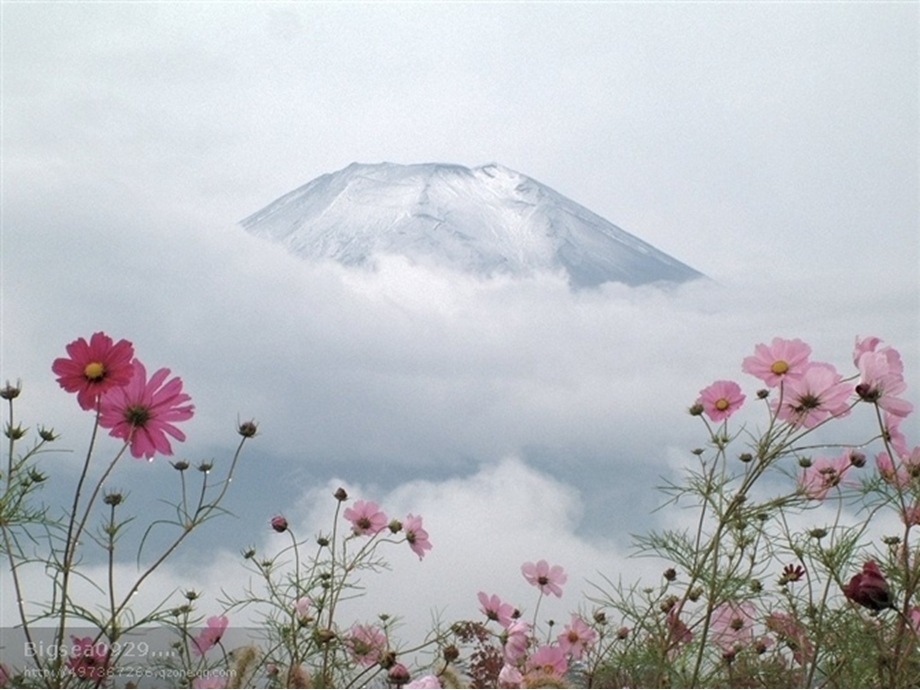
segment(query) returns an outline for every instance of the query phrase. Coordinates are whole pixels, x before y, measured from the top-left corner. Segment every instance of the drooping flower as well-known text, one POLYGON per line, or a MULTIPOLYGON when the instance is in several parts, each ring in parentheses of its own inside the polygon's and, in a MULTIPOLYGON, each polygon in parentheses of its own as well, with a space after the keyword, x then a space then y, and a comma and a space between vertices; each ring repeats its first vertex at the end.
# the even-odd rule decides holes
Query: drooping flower
POLYGON ((223 636, 229 623, 229 621, 226 615, 221 615, 208 618, 206 627, 197 637, 193 639, 193 647, 195 652, 198 656, 202 656, 219 642, 223 636))
POLYGON ((505 603, 496 595, 489 596, 484 592, 480 591, 477 596, 481 605, 480 611, 490 620, 497 621, 502 627, 507 627, 511 622, 514 608, 511 604, 505 603))
POLYGON ((738 384, 732 381, 719 380, 700 391, 699 404, 703 405, 703 410, 713 422, 718 422, 731 416, 742 404, 745 398, 738 384))
POLYGON ((561 679, 568 669, 568 663, 566 659, 565 653, 558 645, 542 645, 529 657, 526 663, 526 670, 531 673, 536 673, 540 675, 550 676, 561 679))
POLYGON ((844 593, 846 597, 855 603, 875 611, 880 611, 884 609, 894 607, 889 585, 875 562, 870 560, 865 563, 861 572, 853 576, 844 588, 844 593))
POLYGON ((759 344, 755 346, 755 355, 744 358, 741 370, 760 379, 769 387, 776 387, 784 380, 792 380, 800 378, 808 364, 808 359, 811 353, 811 348, 800 339, 786 340, 775 336, 769 346, 765 344, 759 344))
POLYGON ((562 593, 561 585, 567 581, 567 576, 562 567, 557 565, 550 567, 546 560, 541 560, 536 563, 528 562, 522 565, 521 570, 524 577, 530 584, 539 588, 543 594, 547 595, 552 594, 561 599, 562 593))
POLYGON ((905 417, 914 409, 911 403, 898 397, 907 387, 903 377, 903 366, 898 352, 892 348, 884 348, 879 351, 865 352, 859 356, 857 364, 860 374, 860 381, 856 386, 855 391, 863 401, 874 403, 887 412, 898 417, 905 417))
POLYGON ((171 370, 162 368, 155 372, 148 382, 145 366, 135 358, 132 363, 134 373, 129 383, 124 386, 108 390, 101 398, 99 423, 101 427, 110 429, 110 435, 130 442, 130 450, 133 457, 152 459, 156 453, 171 455, 173 451, 167 435, 179 441, 185 441, 185 434, 173 424, 188 420, 194 415, 194 406, 187 403, 191 400, 190 396, 182 392, 182 381, 178 376, 167 381, 171 370))
POLYGON ((736 652, 739 648, 754 642, 753 627, 755 608, 753 602, 744 602, 739 604, 734 602, 725 602, 717 607, 713 612, 711 620, 712 638, 714 643, 718 645, 724 653, 736 652))
POLYGON ((384 633, 378 628, 374 626, 355 624, 351 629, 349 635, 346 640, 346 644, 356 662, 366 666, 376 664, 386 647, 386 639, 384 633))
POLYGON ((94 644, 92 637, 77 638, 76 636, 71 635, 73 645, 71 649, 72 653, 67 662, 67 666, 79 678, 97 681, 105 680, 109 673, 110 655, 107 646, 101 642, 94 644))
POLYGON ((853 389, 849 384, 844 382, 833 366, 825 363, 811 363, 799 379, 791 380, 786 384, 783 398, 776 411, 778 418, 796 427, 812 428, 827 419, 833 417, 845 416, 849 410, 848 400, 853 389))
POLYGON ((506 664, 512 665, 516 665, 521 658, 525 656, 530 642, 530 624, 520 619, 512 621, 507 627, 505 633, 505 641, 503 649, 503 655, 506 664))
POLYGON ((344 517, 352 523, 352 528, 355 535, 371 535, 376 534, 385 528, 388 522, 387 517, 379 508, 375 502, 369 501, 357 500, 353 505, 344 511, 344 517))
POLYGON ((134 350, 132 343, 123 339, 114 344, 111 337, 102 332, 96 332, 88 343, 84 338, 80 338, 65 346, 70 358, 57 358, 52 365, 52 371, 58 375, 57 381, 66 392, 77 393, 78 404, 85 410, 95 409, 99 396, 111 389, 128 384, 134 372, 132 361, 134 350))
POLYGON ((852 466, 849 451, 845 451, 842 455, 832 458, 820 457, 814 460, 810 466, 804 470, 798 481, 800 487, 808 498, 818 500, 824 500, 831 489, 840 485, 844 474, 852 466))
POLYGON ((597 639, 597 632, 592 628, 579 616, 573 615, 570 623, 566 625, 562 632, 558 637, 558 642, 561 649, 573 658, 577 660, 581 658, 586 650, 591 648, 597 639))
POLYGON ((424 557, 425 552, 432 549, 428 533, 422 526, 422 517, 409 514, 403 523, 403 528, 405 532, 406 540, 414 553, 419 556, 420 561, 424 557))

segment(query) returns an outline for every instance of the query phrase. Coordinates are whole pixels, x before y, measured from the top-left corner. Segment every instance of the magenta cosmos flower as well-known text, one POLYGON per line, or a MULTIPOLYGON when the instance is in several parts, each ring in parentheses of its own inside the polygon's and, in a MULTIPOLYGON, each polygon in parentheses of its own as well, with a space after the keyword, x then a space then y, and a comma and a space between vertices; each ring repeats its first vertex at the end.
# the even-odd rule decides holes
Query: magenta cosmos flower
POLYGON ((479 591, 478 598, 481 605, 480 611, 490 620, 498 622, 501 626, 506 627, 511 623, 515 609, 512 605, 505 603, 496 595, 488 596, 485 592, 479 591))
POLYGON ((561 599, 562 593, 561 585, 567 581, 567 577, 562 567, 557 565, 550 567, 546 560, 541 560, 536 563, 528 562, 522 565, 521 570, 524 577, 530 584, 539 588, 544 595, 553 594, 561 599))
POLYGON ((755 354, 747 357, 742 361, 742 371, 761 379, 767 386, 772 387, 778 386, 784 379, 790 380, 800 378, 808 364, 808 360, 812 348, 799 339, 787 340, 775 336, 769 346, 761 343, 755 346, 755 354))
POLYGON ((847 415, 849 409, 848 400, 853 390, 852 386, 844 382, 833 366, 825 363, 812 363, 807 368, 801 378, 787 383, 783 398, 776 412, 779 418, 796 427, 812 428, 829 418, 847 415))
POLYGON ((413 552, 417 554, 420 560, 424 557, 425 552, 432 549, 432 545, 429 540, 428 532, 422 526, 422 517, 409 514, 403 522, 403 528, 406 536, 406 540, 413 552))
POLYGON ((742 404, 745 398, 738 384, 732 381, 719 380, 715 382, 706 388, 700 391, 699 403, 703 405, 703 410, 713 422, 718 422, 731 416, 742 404))
POLYGON ((57 381, 66 392, 77 393, 78 404, 87 411, 95 408, 100 395, 113 388, 126 385, 131 379, 134 371, 132 364, 134 353, 133 344, 126 340, 120 340, 115 344, 110 336, 102 332, 98 332, 93 335, 88 343, 84 338, 79 338, 65 347, 70 358, 57 358, 52 365, 52 372, 58 375, 57 381))
POLYGON ((860 605, 875 611, 880 611, 887 608, 895 608, 888 583, 875 562, 870 560, 865 563, 861 572, 853 576, 844 588, 844 593, 847 598, 860 605))
POLYGON ((385 528, 388 522, 387 517, 379 508, 375 502, 369 501, 358 500, 350 507, 344 511, 344 517, 352 523, 354 534, 359 535, 372 534, 376 534, 385 528))
POLYGON ((67 665, 78 678, 98 681, 106 679, 110 672, 109 664, 110 660, 109 650, 104 643, 100 642, 94 645, 92 637, 78 638, 71 634, 73 644, 71 648, 73 655, 67 660, 67 665))
POLYGON ((128 385, 111 389, 101 398, 99 425, 110 430, 111 436, 129 441, 132 457, 152 459, 155 454, 172 455, 172 449, 167 435, 179 441, 185 441, 185 434, 175 426, 175 422, 187 421, 193 416, 194 406, 185 404, 192 398, 182 391, 182 381, 178 376, 167 381, 171 370, 162 368, 155 372, 148 382, 145 367, 136 358, 133 362, 133 375, 128 385))

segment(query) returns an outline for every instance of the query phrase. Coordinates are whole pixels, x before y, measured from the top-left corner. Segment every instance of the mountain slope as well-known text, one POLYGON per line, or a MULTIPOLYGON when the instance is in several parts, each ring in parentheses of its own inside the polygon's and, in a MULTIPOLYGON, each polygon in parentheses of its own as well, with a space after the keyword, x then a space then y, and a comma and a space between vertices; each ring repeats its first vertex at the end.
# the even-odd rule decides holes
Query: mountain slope
POLYGON ((701 277, 700 273, 628 233, 566 197, 524 175, 495 164, 470 169, 459 165, 429 164, 402 165, 353 163, 343 170, 320 177, 287 194, 239 223, 253 235, 283 243, 291 252, 309 259, 332 259, 347 265, 367 264, 378 253, 400 254, 416 261, 432 261, 479 275, 507 274, 528 275, 536 271, 565 269, 574 287, 595 286, 611 280, 634 286, 658 281, 681 282, 701 277))

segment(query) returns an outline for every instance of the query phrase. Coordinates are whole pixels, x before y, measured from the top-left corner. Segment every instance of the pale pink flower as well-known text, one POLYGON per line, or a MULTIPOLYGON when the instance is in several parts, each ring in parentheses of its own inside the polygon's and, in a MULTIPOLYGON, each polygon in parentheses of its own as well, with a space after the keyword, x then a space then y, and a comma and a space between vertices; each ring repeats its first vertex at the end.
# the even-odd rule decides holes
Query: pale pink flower
POLYGON ((675 650, 679 645, 690 642, 693 637, 693 633, 685 623, 679 618, 677 607, 675 606, 669 610, 667 617, 667 624, 669 632, 670 648, 671 651, 675 650))
POLYGON ((597 633, 579 616, 573 615, 570 623, 566 625, 562 632, 558 637, 558 642, 563 651, 574 659, 577 660, 582 658, 584 652, 592 647, 597 638, 597 633))
POLYGON ((226 688, 228 677, 222 674, 214 673, 194 678, 191 687, 194 689, 209 690, 222 689, 226 688))
POLYGON ((11 675, 8 668, 4 663, 0 663, 0 688, 10 687, 12 683, 11 675))
POLYGON ((200 656, 204 655, 207 651, 216 645, 221 639, 228 626, 229 621, 226 615, 211 617, 207 619, 207 626, 193 641, 193 647, 196 654, 200 656))
POLYGON ((806 369, 801 378, 787 382, 781 403, 776 411, 778 417, 796 427, 812 428, 828 418, 844 416, 849 412, 848 400, 852 392, 852 386, 844 382, 833 366, 825 363, 812 363, 806 369))
POLYGON ((754 642, 753 627, 755 608, 752 602, 735 603, 731 602, 725 602, 717 607, 713 612, 711 620, 712 640, 722 649, 723 653, 734 652, 739 648, 754 642))
POLYGON ((562 597, 562 590, 560 585, 565 584, 567 577, 562 567, 557 565, 550 567, 546 560, 541 560, 536 563, 528 562, 522 565, 521 570, 524 577, 531 584, 539 588, 544 595, 553 594, 557 597, 562 597))
POLYGON ((902 375, 903 369, 899 354, 892 348, 885 348, 881 351, 865 352, 859 358, 857 364, 860 374, 860 380, 855 389, 861 400, 874 403, 887 412, 898 417, 905 417, 914 409, 911 403, 898 397, 907 387, 902 375))
POLYGON ((900 456, 905 456, 910 454, 905 434, 900 429, 900 425, 904 418, 893 415, 886 411, 883 411, 883 432, 885 437, 893 450, 900 456))
POLYGON ((915 606, 910 609, 909 614, 909 619, 916 633, 916 634, 920 635, 920 606, 915 606))
POLYGON ((500 688, 520 688, 524 680, 523 676, 520 671, 515 666, 505 663, 500 670, 498 678, 498 684, 500 688))
POLYGON ((742 404, 745 398, 738 384, 732 381, 719 380, 700 391, 698 403, 702 405, 704 411, 713 422, 718 422, 731 416, 742 404))
POLYGON ((808 364, 808 359, 811 353, 811 348, 800 339, 786 340, 775 336, 769 346, 765 344, 758 344, 755 348, 755 355, 744 358, 741 370, 762 380, 769 387, 777 386, 784 380, 791 380, 800 378, 808 364))
POLYGON ((186 403, 191 400, 190 396, 182 392, 182 381, 178 376, 166 381, 171 371, 164 367, 155 372, 148 382, 145 367, 136 358, 133 362, 133 376, 127 385, 110 389, 101 397, 99 425, 110 430, 110 435, 130 442, 130 453, 136 458, 145 457, 149 460, 157 453, 173 455, 168 436, 180 441, 185 441, 185 434, 173 424, 188 420, 193 416, 194 406, 186 403))
POLYGON ((404 685, 403 688, 410 689, 440 689, 442 686, 437 676, 429 674, 421 677, 404 685))
POLYGON ((88 342, 82 337, 65 346, 70 358, 57 358, 52 365, 52 371, 58 375, 57 381, 66 392, 77 393, 78 404, 85 410, 91 410, 95 408, 100 395, 113 388, 126 385, 132 378, 134 371, 131 361, 134 355, 133 344, 126 340, 120 340, 115 344, 110 336, 102 332, 96 332, 88 342))
POLYGON ((409 514, 403 522, 403 529, 405 533, 407 541, 412 551, 422 560, 426 551, 432 550, 432 545, 429 540, 429 534, 422 526, 422 517, 409 514))
POLYGON ((543 645, 536 650, 528 659, 526 663, 526 670, 529 672, 534 672, 538 674, 560 678, 565 674, 568 668, 565 652, 558 645, 543 645))
POLYGON ((481 606, 480 610, 489 620, 496 621, 502 626, 506 627, 511 623, 513 614, 515 610, 513 606, 504 602, 496 595, 488 596, 485 592, 479 591, 478 596, 481 606))
POLYGON ((799 486, 809 498, 817 500, 824 500, 831 489, 840 485, 844 474, 851 466, 850 451, 846 450, 842 455, 832 458, 820 457, 814 460, 810 466, 804 470, 798 481, 799 486))
POLYGON ((912 479, 912 475, 907 466, 901 462, 895 463, 887 452, 883 451, 876 455, 876 463, 880 476, 890 485, 900 488, 906 487, 912 479))
POLYGON ((916 526, 920 525, 920 504, 913 504, 915 505, 906 507, 902 515, 902 521, 909 526, 916 526))
POLYGON ((299 598, 294 602, 293 607, 294 612, 299 619, 303 621, 309 621, 311 618, 311 610, 313 603, 309 597, 304 596, 299 598))
POLYGON ((529 641, 530 625, 526 622, 519 619, 511 622, 507 627, 505 632, 506 636, 503 652, 504 659, 506 664, 515 665, 526 653, 529 646, 529 641))
POLYGON ((352 523, 353 527, 353 532, 357 535, 376 534, 385 528, 388 522, 387 517, 379 508, 375 502, 369 501, 358 500, 349 508, 344 511, 344 517, 352 523))
POLYGON ((369 666, 377 663, 381 655, 386 650, 386 639, 384 634, 378 627, 355 624, 351 629, 349 637, 346 639, 346 643, 355 661, 365 666, 369 666))

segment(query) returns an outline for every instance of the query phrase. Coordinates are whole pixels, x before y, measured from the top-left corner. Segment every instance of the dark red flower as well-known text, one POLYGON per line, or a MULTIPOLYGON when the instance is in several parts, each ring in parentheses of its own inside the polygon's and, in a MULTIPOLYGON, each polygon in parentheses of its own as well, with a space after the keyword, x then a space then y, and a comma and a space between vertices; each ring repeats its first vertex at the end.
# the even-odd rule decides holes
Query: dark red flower
POLYGON ((846 597, 855 603, 875 611, 879 611, 889 608, 894 608, 891 592, 887 581, 874 561, 866 561, 861 572, 853 576, 844 588, 844 593, 846 597))
POLYGON ((285 532, 288 528, 288 523, 285 517, 281 515, 277 515, 271 519, 271 525, 273 529, 277 532, 281 533, 285 532))

